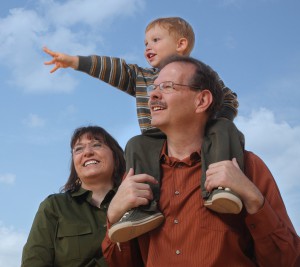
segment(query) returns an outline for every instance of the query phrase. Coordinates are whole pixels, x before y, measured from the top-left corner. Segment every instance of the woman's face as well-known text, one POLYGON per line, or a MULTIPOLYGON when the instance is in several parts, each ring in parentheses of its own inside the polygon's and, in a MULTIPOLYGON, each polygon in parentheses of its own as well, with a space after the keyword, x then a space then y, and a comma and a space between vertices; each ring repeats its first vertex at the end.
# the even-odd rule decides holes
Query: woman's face
POLYGON ((83 188, 85 188, 85 185, 99 184, 104 182, 113 185, 113 179, 112 177, 114 169, 114 164, 113 153, 111 149, 105 144, 101 140, 97 140, 89 134, 84 134, 75 142, 72 153, 73 153, 73 160, 76 172, 78 176, 81 180, 83 188))

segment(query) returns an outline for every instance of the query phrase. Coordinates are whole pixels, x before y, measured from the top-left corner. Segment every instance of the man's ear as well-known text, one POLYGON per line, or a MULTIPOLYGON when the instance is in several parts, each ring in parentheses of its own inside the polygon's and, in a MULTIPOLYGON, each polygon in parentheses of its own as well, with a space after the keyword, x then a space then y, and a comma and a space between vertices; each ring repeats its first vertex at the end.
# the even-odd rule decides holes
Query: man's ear
POLYGON ((205 112, 209 108, 213 101, 213 97, 210 91, 206 89, 205 89, 201 91, 196 95, 195 103, 196 109, 196 113, 200 113, 205 112))
POLYGON ((178 54, 183 55, 184 55, 186 50, 188 46, 188 40, 185 38, 180 38, 177 42, 177 49, 176 49, 178 53, 178 54))

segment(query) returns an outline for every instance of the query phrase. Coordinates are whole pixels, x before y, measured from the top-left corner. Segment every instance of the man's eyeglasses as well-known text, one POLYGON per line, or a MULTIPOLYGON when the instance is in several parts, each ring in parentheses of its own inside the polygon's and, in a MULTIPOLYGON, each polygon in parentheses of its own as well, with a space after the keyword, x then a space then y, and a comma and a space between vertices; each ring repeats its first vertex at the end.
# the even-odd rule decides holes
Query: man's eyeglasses
POLYGON ((152 91, 153 91, 158 87, 160 91, 160 92, 165 93, 172 93, 175 89, 174 85, 183 86, 189 87, 195 89, 202 89, 198 86, 182 84, 175 83, 171 81, 164 81, 166 82, 162 82, 158 85, 153 84, 148 86, 147 89, 147 91, 148 97, 152 91))
POLYGON ((84 152, 87 147, 92 150, 95 151, 100 150, 103 146, 104 144, 100 142, 91 142, 93 143, 89 143, 85 145, 81 145, 81 144, 74 146, 74 148, 72 150, 73 154, 78 155, 84 152))

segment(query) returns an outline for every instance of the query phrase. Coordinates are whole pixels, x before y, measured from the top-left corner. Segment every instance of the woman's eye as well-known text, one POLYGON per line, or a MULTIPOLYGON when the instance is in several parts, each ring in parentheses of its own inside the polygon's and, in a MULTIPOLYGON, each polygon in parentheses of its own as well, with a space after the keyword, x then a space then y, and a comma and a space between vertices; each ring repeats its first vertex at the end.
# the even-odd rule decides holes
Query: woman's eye
POLYGON ((96 143, 92 145, 94 146, 92 147, 97 148, 99 148, 103 145, 100 143, 96 143))
POLYGON ((78 153, 83 151, 83 147, 75 147, 74 150, 75 153, 78 153))

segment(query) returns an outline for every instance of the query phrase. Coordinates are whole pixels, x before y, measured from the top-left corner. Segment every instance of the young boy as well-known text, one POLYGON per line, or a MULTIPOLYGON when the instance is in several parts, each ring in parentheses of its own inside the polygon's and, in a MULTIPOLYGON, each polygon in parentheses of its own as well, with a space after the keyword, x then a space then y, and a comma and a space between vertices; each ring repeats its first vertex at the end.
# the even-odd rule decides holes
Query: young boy
MULTIPOLYGON (((54 73, 57 69, 70 67, 76 70, 84 72, 109 84, 131 95, 136 98, 137 116, 142 133, 152 138, 164 138, 164 134, 157 129, 151 126, 151 117, 148 102, 147 87, 152 84, 158 76, 160 65, 164 59, 175 54, 189 56, 193 48, 195 40, 193 29, 184 19, 177 17, 155 19, 147 26, 145 32, 145 49, 144 56, 152 68, 142 68, 135 64, 127 64, 124 59, 95 55, 86 57, 80 56, 72 56, 52 51, 47 48, 42 49, 54 59, 44 63, 48 65, 56 64, 50 72, 54 73)), ((243 157, 244 141, 243 136, 236 128, 232 121, 237 114, 238 101, 235 93, 225 86, 220 78, 224 94, 224 102, 220 113, 214 123, 207 128, 206 135, 201 151, 202 170, 201 185, 202 196, 206 207, 216 212, 238 214, 241 210, 243 205, 239 197, 228 188, 219 187, 208 193, 205 188, 206 170, 211 163, 236 158, 242 170, 243 168, 243 157)), ((153 192, 153 200, 147 205, 129 211, 116 223, 109 229, 110 240, 117 242, 125 242, 155 228, 164 221, 164 217, 157 207, 157 202, 159 198, 159 185, 150 185, 153 192)), ((158 180, 159 170, 147 169, 141 169, 138 158, 133 155, 126 158, 127 172, 130 168, 134 169, 135 174, 146 173, 153 176, 158 180)))

